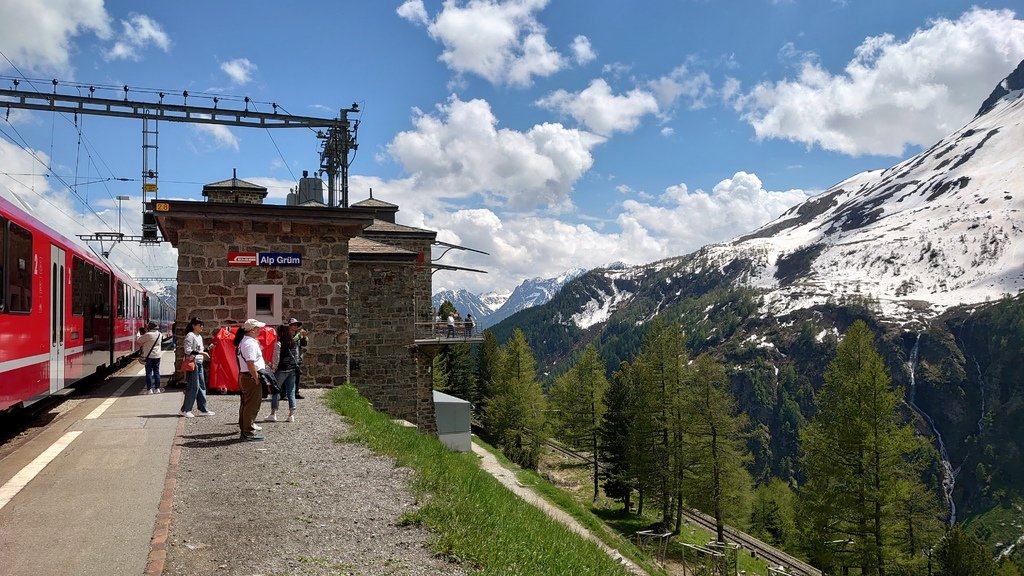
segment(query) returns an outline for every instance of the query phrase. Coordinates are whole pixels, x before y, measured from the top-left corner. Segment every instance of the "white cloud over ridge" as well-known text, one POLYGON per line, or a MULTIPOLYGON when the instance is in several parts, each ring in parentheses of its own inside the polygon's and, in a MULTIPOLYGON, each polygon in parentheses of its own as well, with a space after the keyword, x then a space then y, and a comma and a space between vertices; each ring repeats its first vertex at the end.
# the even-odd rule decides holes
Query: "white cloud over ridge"
POLYGON ((414 179, 420 192, 436 198, 466 198, 477 194, 519 208, 564 206, 575 183, 593 164, 591 149, 605 140, 599 136, 553 123, 538 124, 524 132, 497 127, 497 120, 487 102, 479 99, 464 101, 453 95, 446 104, 437 106, 437 115, 421 114, 413 119, 415 129, 399 133, 387 147, 389 153, 414 179))
POLYGON ((659 108, 657 101, 653 94, 636 88, 623 95, 613 94, 610 85, 603 79, 594 79, 586 89, 574 94, 562 90, 558 90, 537 101, 538 106, 569 115, 595 133, 607 136, 615 132, 629 132, 634 131, 644 116, 657 113, 659 108))
MULTIPOLYGON (((421 0, 408 0, 397 9, 398 15, 417 25, 425 25, 430 36, 443 44, 444 49, 439 59, 458 74, 475 74, 494 84, 522 87, 531 85, 535 76, 548 77, 568 66, 568 59, 550 46, 545 37, 545 28, 536 20, 534 13, 544 8, 550 0, 474 0, 463 6, 451 0, 446 0, 440 13, 431 21, 421 0)), ((578 36, 572 47, 577 60, 593 54, 578 36)))
POLYGON ((220 68, 237 85, 244 85, 251 81, 253 75, 256 71, 258 67, 246 58, 238 58, 221 63, 220 68))
POLYGON ((760 139, 781 138, 851 155, 874 154, 900 156, 908 145, 926 146, 969 121, 992 88, 1024 58, 1024 21, 1015 18, 1013 11, 972 8, 955 20, 938 19, 901 42, 889 34, 866 38, 841 74, 832 74, 810 57, 804 57, 797 79, 761 83, 734 101, 760 139))
POLYGON ((145 15, 133 14, 126 20, 121 21, 122 31, 117 41, 107 52, 105 56, 108 60, 126 60, 137 61, 141 59, 141 53, 151 45, 159 48, 165 52, 169 51, 171 43, 170 38, 158 22, 145 15))
MULTIPOLYGON (((3 16, 0 20, 0 49, 22 72, 39 71, 51 71, 67 76, 72 74, 69 58, 72 40, 78 35, 92 32, 102 39, 108 38, 111 33, 108 16, 102 0, 58 0, 42 3, 32 0, 4 0, 2 10, 3 16)), ((0 72, 10 70, 10 63, 0 58, 0 72)))
POLYGON ((570 116, 593 132, 606 136, 619 132, 632 132, 638 127, 645 116, 653 114, 666 119, 681 97, 688 97, 690 109, 703 108, 714 93, 711 80, 706 72, 690 73, 686 66, 679 66, 669 74, 647 82, 623 94, 615 94, 607 81, 601 78, 592 80, 587 88, 574 93, 559 89, 536 101, 537 106, 570 116))

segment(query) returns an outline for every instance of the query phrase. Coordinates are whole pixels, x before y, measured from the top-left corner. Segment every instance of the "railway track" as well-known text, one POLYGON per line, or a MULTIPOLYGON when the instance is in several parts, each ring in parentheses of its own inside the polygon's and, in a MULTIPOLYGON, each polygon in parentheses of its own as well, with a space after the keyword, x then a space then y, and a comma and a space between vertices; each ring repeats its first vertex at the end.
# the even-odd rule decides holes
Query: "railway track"
MULTIPOLYGON (((770 567, 778 573, 790 574, 798 576, 822 576, 822 572, 816 568, 769 545, 750 535, 730 527, 726 525, 725 533, 730 540, 748 550, 754 555, 767 561, 770 567), (779 570, 780 566, 786 570, 779 570)), ((714 534, 717 530, 715 519, 697 510, 684 509, 682 513, 684 519, 689 523, 709 531, 714 534)), ((590 455, 574 451, 552 440, 548 440, 546 444, 552 450, 569 457, 587 462, 593 462, 590 455)), ((599 469, 604 467, 599 464, 599 469)))

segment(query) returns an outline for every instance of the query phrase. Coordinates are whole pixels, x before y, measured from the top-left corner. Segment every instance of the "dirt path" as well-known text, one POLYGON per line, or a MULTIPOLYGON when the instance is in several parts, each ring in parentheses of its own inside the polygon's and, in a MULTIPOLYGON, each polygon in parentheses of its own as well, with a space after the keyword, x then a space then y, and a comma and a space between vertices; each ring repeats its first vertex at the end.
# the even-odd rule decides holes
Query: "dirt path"
POLYGON ((473 451, 481 460, 481 467, 491 474, 510 490, 525 501, 540 509, 554 519, 562 523, 578 534, 594 542, 611 557, 633 573, 639 576, 648 576, 644 570, 599 539, 567 513, 551 504, 528 487, 521 484, 516 477, 514 472, 502 466, 492 454, 473 442, 472 447, 473 451))

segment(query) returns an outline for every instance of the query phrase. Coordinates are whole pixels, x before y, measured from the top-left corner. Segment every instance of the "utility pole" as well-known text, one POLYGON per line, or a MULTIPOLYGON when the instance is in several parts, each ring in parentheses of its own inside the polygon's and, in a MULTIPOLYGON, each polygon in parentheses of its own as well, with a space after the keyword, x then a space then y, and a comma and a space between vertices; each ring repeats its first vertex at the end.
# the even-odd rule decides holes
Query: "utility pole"
MULTIPOLYGON (((335 206, 335 192, 339 178, 342 197, 339 207, 348 208, 348 170, 350 162, 349 153, 357 149, 356 138, 359 120, 349 120, 348 113, 360 111, 356 102, 349 108, 341 109, 338 118, 320 118, 278 113, 278 104, 272 103, 273 112, 259 112, 249 109, 250 98, 244 97, 245 110, 218 108, 219 98, 212 97, 213 107, 188 105, 189 92, 183 91, 181 104, 164 103, 165 93, 159 92, 159 102, 149 102, 129 100, 130 86, 123 87, 123 99, 95 97, 95 86, 88 86, 89 96, 57 93, 60 82, 52 80, 53 93, 19 90, 20 80, 14 80, 14 89, 0 89, 0 107, 56 112, 78 115, 94 115, 141 119, 143 123, 142 137, 143 156, 142 161, 143 235, 129 238, 144 244, 155 244, 163 241, 159 238, 154 214, 146 209, 148 201, 158 199, 158 122, 162 121, 258 128, 308 128, 317 130, 317 137, 324 140, 320 156, 321 169, 328 177, 331 207, 335 206)), ((98 235, 80 237, 86 240, 96 240, 98 235)))

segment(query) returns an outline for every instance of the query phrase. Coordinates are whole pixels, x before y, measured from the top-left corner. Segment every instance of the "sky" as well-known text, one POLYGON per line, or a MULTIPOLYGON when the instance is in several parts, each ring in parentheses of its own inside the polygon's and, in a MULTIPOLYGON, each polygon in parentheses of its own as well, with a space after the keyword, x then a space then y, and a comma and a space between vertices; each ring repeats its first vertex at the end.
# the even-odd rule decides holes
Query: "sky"
MULTIPOLYGON (((398 223, 438 231, 438 240, 487 252, 437 251, 438 263, 480 269, 488 273, 440 271, 433 275, 434 290, 464 288, 472 292, 509 291, 525 279, 554 277, 567 269, 653 262, 736 237, 778 217, 786 209, 861 171, 892 166, 969 122, 992 89, 1024 59, 1024 1, 870 0, 649 0, 639 3, 598 0, 423 0, 356 2, 140 2, 89 0, 0 0, 0 88, 28 90, 63 93, 122 98, 125 84, 134 100, 166 102, 210 106, 242 109, 248 96, 251 109, 330 118, 357 103, 358 145, 349 171, 350 204, 372 196, 399 206, 398 223)), ((0 194, 22 202, 69 235, 116 231, 141 235, 142 121, 5 109, 0 103, 0 194)), ((232 128, 161 122, 157 153, 160 198, 202 200, 201 185, 237 177, 268 187, 267 202, 281 204, 304 170, 317 172, 320 142, 309 129, 232 128)), ((139 278, 174 278, 176 253, 170 245, 108 244, 112 260, 139 278)))

